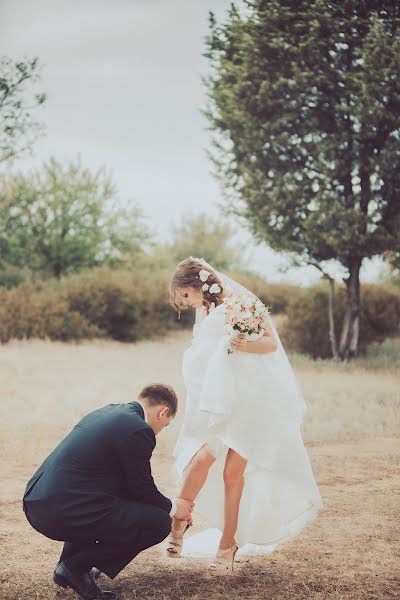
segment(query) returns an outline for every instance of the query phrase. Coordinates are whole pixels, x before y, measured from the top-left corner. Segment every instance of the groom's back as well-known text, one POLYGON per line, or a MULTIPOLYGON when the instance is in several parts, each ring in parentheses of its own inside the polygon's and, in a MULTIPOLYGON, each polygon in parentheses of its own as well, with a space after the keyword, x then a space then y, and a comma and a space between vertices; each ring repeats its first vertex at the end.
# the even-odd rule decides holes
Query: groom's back
POLYGON ((96 410, 83 417, 66 437, 47 458, 43 465, 48 461, 56 460, 58 463, 86 467, 98 465, 100 456, 107 461, 115 445, 132 432, 147 426, 139 411, 141 407, 136 402, 127 404, 111 404, 96 410))
POLYGON ((125 496, 125 477, 118 459, 117 449, 133 432, 145 428, 150 429, 143 418, 143 408, 136 402, 125 404, 111 404, 90 413, 83 418, 45 460, 28 483, 24 498, 27 503, 52 500, 55 504, 60 502, 65 503, 87 501, 91 494, 101 493, 112 496, 125 496))

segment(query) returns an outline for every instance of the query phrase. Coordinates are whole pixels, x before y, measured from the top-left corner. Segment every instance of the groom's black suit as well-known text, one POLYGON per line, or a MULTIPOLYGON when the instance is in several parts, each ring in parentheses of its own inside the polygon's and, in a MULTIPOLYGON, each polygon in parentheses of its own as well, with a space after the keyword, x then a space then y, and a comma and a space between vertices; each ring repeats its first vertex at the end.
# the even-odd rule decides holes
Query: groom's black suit
POLYGON ((33 475, 26 488, 23 504, 27 519, 34 528, 49 538, 65 542, 61 560, 71 569, 87 571, 94 565, 113 579, 140 551, 162 541, 169 534, 171 523, 170 517, 171 501, 158 491, 151 474, 150 459, 156 442, 154 432, 145 422, 143 408, 137 401, 126 404, 110 404, 85 416, 48 457, 33 475))

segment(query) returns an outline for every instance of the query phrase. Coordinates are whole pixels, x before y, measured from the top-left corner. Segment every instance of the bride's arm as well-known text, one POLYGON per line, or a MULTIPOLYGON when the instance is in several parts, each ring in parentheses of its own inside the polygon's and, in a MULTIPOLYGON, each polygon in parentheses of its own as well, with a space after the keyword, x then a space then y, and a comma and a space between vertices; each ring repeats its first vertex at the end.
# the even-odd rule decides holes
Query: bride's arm
POLYGON ((277 349, 277 341, 274 333, 272 329, 268 326, 264 333, 263 337, 258 340, 254 341, 250 341, 245 339, 244 335, 239 335, 232 340, 231 343, 232 349, 250 353, 265 354, 275 352, 277 349))

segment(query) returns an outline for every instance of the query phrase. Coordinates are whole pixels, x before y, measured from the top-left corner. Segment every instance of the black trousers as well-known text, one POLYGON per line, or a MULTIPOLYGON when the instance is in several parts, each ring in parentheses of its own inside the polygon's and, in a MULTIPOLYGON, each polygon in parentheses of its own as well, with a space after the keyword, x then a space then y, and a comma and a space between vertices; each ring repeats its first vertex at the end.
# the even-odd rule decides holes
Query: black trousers
POLYGON ((130 501, 117 502, 110 514, 93 523, 82 525, 81 521, 78 527, 74 527, 73 522, 60 522, 58 531, 43 528, 32 522, 27 511, 27 518, 35 528, 46 536, 52 539, 64 540, 64 546, 60 558, 69 568, 81 572, 86 572, 95 566, 112 579, 142 551, 163 541, 168 535, 171 529, 171 519, 168 512, 153 505, 130 501))

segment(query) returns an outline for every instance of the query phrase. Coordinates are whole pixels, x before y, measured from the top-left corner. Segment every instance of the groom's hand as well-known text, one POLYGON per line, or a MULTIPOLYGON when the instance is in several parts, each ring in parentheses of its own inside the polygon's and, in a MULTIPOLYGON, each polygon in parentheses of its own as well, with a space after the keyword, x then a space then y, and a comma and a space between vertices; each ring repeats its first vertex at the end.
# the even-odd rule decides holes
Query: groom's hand
POLYGON ((181 498, 176 498, 176 511, 174 517, 179 520, 189 520, 194 507, 194 502, 189 501, 181 498))

